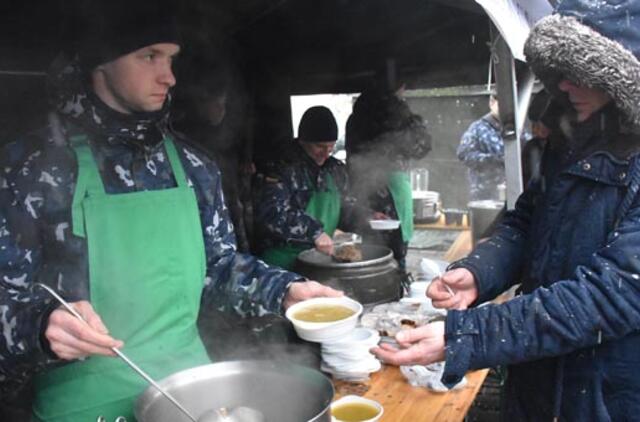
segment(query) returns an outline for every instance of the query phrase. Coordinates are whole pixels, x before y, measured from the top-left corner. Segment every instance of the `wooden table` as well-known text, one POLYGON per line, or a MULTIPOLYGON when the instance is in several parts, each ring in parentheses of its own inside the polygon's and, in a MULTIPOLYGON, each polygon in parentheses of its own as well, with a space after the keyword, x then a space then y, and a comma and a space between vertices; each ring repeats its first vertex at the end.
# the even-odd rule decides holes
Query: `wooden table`
MULTIPOLYGON (((412 387, 405 378, 397 367, 384 365, 380 371, 371 375, 371 379, 365 383, 357 384, 340 381, 333 381, 336 389, 336 399, 349 394, 354 394, 378 401, 384 408, 384 414, 380 422, 459 422, 463 421, 488 372, 488 369, 473 371, 466 374, 467 382, 465 387, 443 393, 438 393, 422 387, 412 387)), ((463 229, 444 257, 448 261, 452 261, 468 254, 471 248, 471 232, 463 229)))
POLYGON ((414 387, 410 385, 397 367, 384 365, 379 372, 372 374, 370 380, 361 384, 356 384, 339 381, 333 381, 336 389, 336 399, 349 394, 354 394, 378 401, 384 408, 384 414, 380 422, 425 422, 429 421, 442 422, 458 422, 463 421, 489 370, 472 371, 466 375, 467 383, 463 388, 449 391, 445 393, 438 393, 423 387, 414 387))

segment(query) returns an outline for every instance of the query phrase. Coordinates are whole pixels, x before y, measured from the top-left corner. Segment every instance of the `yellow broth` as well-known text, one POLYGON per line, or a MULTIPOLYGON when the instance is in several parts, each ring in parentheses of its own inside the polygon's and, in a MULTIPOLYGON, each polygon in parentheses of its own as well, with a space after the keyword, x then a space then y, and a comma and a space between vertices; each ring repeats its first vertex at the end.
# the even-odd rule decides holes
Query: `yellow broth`
POLYGON ((373 418, 378 415, 378 409, 370 404, 353 402, 340 405, 333 407, 331 412, 333 417, 334 417, 340 421, 347 422, 356 422, 365 421, 373 418))
POLYGON ((332 322, 341 320, 349 317, 355 314, 355 311, 345 306, 341 305, 318 304, 308 306, 294 313, 293 317, 298 320, 308 322, 332 322))

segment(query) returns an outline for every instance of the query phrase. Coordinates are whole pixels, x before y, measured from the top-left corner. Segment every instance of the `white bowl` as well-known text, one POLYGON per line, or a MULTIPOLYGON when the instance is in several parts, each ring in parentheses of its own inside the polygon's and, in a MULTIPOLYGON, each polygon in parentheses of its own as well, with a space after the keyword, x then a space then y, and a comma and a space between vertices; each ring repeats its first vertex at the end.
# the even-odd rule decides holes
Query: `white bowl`
MULTIPOLYGON (((347 395, 338 400, 334 401, 331 405, 332 410, 336 407, 342 405, 350 403, 360 403, 367 404, 371 406, 377 408, 378 412, 376 416, 372 418, 360 421, 358 422, 375 422, 379 420, 383 414, 384 410, 382 405, 376 401, 362 397, 354 395, 347 395)), ((336 418, 332 415, 332 422, 341 422, 341 420, 336 418)))
POLYGON ((373 230, 394 230, 400 227, 400 220, 384 219, 380 220, 369 220, 369 224, 373 230))
POLYGON ((359 303, 345 296, 335 298, 315 298, 297 303, 287 309, 285 316, 291 321, 298 336, 306 341, 319 342, 334 341, 345 335, 355 328, 359 317, 364 307, 359 303), (330 322, 311 322, 298 320, 293 316, 296 312, 308 306, 323 304, 340 305, 345 306, 355 311, 353 315, 341 320, 330 322))

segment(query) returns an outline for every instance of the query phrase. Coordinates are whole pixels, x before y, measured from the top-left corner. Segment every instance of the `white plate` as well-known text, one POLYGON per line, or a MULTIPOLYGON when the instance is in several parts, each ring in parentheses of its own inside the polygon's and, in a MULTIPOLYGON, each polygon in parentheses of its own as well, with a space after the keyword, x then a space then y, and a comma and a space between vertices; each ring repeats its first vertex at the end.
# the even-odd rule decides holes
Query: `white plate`
POLYGON ((370 227, 374 230, 394 230, 400 228, 400 220, 395 220, 388 219, 384 220, 369 220, 370 227))

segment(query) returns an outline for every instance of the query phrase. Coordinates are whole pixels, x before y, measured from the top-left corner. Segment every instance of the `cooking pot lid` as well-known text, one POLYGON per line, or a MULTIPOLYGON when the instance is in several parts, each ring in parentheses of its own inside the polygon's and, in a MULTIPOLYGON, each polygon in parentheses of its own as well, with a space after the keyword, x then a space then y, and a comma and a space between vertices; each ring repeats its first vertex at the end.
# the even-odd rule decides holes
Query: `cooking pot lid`
POLYGON ((376 245, 362 244, 360 246, 363 258, 362 261, 354 262, 337 262, 330 256, 313 249, 306 250, 300 253, 297 258, 302 263, 318 267, 342 269, 343 268, 356 268, 379 264, 387 261, 393 259, 393 255, 391 250, 384 246, 376 245))

